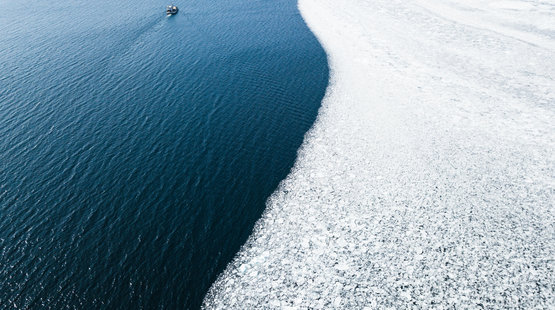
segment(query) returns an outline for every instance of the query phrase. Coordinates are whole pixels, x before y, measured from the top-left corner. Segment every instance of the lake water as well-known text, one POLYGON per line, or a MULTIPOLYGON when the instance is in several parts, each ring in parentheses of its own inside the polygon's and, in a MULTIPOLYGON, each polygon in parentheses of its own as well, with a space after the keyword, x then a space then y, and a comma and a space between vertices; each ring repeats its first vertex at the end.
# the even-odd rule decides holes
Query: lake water
POLYGON ((178 16, 165 17, 163 1, 45 1, 0 0, 0 308, 198 308, 207 289, 242 245, 265 208, 265 201, 289 172, 304 135, 314 121, 329 78, 326 55, 298 13, 295 0, 204 0, 175 2, 181 8, 178 16))

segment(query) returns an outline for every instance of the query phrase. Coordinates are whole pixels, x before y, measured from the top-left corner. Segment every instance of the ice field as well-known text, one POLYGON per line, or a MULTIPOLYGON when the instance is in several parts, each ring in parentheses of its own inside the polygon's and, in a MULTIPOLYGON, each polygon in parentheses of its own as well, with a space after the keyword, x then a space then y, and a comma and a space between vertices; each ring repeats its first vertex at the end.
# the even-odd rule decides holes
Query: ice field
POLYGON ((500 308, 555 309, 555 2, 551 1, 329 0, 299 0, 301 13, 328 53, 331 73, 331 81, 316 123, 306 136, 293 171, 268 201, 267 210, 247 243, 213 286, 205 299, 204 307, 234 309, 271 308, 323 308, 368 309, 445 308, 496 309, 500 308))

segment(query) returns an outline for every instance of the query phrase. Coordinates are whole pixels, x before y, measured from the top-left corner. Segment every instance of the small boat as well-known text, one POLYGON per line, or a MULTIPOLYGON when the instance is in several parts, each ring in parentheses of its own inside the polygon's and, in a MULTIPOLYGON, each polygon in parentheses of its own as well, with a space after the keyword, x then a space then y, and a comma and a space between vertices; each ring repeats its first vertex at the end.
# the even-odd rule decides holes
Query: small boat
POLYGON ((177 6, 176 6, 172 4, 173 5, 168 5, 166 8, 166 12, 167 16, 173 15, 177 14, 178 10, 177 6))

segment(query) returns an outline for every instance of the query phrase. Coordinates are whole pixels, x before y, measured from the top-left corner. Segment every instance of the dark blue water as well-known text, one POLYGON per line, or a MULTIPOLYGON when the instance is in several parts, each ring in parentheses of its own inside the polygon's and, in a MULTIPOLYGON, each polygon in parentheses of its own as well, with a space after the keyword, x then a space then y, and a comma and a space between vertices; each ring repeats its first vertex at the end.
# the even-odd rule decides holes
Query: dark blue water
POLYGON ((164 13, 165 1, 110 1, 0 0, 0 308, 82 308, 198 308, 207 289, 247 238, 265 206, 265 200, 289 172, 304 135, 314 121, 327 84, 328 72, 325 53, 304 23, 293 0, 212 0, 178 1, 179 14, 168 19, 164 13))

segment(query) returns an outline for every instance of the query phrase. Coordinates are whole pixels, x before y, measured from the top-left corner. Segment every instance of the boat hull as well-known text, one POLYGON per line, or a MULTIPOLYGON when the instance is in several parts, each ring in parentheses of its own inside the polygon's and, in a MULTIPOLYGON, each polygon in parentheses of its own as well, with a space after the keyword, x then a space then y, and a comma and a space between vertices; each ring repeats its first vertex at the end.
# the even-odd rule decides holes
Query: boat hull
POLYGON ((167 6, 166 12, 167 16, 169 16, 174 15, 178 13, 178 8, 175 6, 169 6, 168 8, 167 6))

